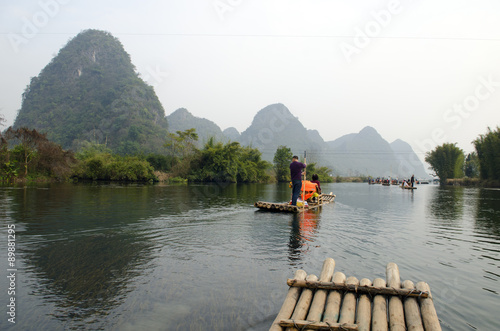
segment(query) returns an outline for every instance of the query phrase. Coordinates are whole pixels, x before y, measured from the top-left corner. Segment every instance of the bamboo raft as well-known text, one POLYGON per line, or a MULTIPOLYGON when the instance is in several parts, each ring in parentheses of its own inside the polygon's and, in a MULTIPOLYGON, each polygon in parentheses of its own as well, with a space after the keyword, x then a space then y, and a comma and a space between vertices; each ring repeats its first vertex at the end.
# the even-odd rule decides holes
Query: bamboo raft
POLYGON ((277 212, 287 212, 298 213, 303 211, 317 208, 323 205, 328 203, 333 202, 336 196, 336 195, 331 193, 329 194, 322 194, 317 197, 315 201, 309 202, 308 200, 308 205, 304 207, 296 206, 291 205, 287 203, 276 203, 259 201, 254 203, 254 206, 262 210, 272 211, 277 212))
POLYGON ((418 188, 416 187, 412 187, 410 186, 406 187, 401 185, 400 187, 404 189, 414 190, 418 188))
POLYGON ((269 331, 296 330, 359 330, 363 331, 402 330, 440 331, 441 327, 437 316, 429 286, 426 282, 418 282, 415 287, 413 282, 409 280, 401 282, 398 266, 394 263, 387 264, 386 271, 386 280, 377 277, 373 282, 366 278, 359 280, 355 277, 346 277, 342 272, 334 272, 335 261, 329 258, 324 261, 319 279, 314 275, 306 275, 306 271, 300 270, 296 271, 294 278, 286 280, 290 288, 282 306, 269 331))

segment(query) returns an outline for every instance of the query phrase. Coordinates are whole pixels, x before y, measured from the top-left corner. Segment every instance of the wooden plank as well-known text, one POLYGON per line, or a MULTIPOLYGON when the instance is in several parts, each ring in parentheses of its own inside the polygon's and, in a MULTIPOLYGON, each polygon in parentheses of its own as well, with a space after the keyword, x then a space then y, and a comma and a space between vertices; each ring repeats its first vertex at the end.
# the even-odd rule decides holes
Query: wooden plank
MULTIPOLYGON (((363 331, 370 331, 371 313, 371 302, 370 297, 366 294, 361 294, 358 300, 358 304, 356 312, 356 323, 358 326, 358 330, 363 331)), ((360 281, 360 286, 371 286, 372 282, 368 279, 365 278, 360 281)))
MULTIPOLYGON (((342 300, 342 293, 339 291, 333 290, 335 291, 330 291, 327 297, 325 311, 324 310, 323 321, 330 323, 335 323, 338 321, 340 313, 340 308, 342 300)), ((345 274, 339 272, 335 272, 333 276, 333 282, 337 284, 344 284, 346 278, 345 274)))
MULTIPOLYGON (((314 292, 312 289, 303 289, 298 302, 297 303, 290 319, 295 320, 304 320, 307 314, 314 292)), ((316 275, 311 274, 306 277, 306 280, 316 280, 318 279, 316 275)), ((295 331, 298 329, 291 327, 293 328, 287 328, 287 331, 295 331)))
MULTIPOLYGON (((317 290, 314 295, 314 296, 307 318, 308 321, 321 321, 326 302, 328 291, 326 290, 317 290)), ((334 271, 335 266, 335 262, 332 258, 328 258, 324 261, 323 265, 319 280, 328 282, 331 281, 334 271)))
POLYGON ((350 291, 359 293, 375 295, 379 294, 388 295, 404 296, 421 297, 427 297, 429 294, 425 292, 421 292, 416 290, 412 290, 397 288, 373 286, 350 285, 348 284, 340 284, 333 282, 329 282, 298 280, 288 279, 286 283, 290 286, 294 286, 317 289, 334 290, 350 291))
MULTIPOLYGON (((290 287, 288 291, 287 295, 281 308, 271 326, 270 331, 283 331, 279 324, 280 320, 290 318, 301 293, 301 289, 299 288, 290 287)), ((306 279, 306 272, 303 270, 297 270, 294 275, 294 279, 306 279)))
MULTIPOLYGON (((387 310, 387 301, 385 295, 379 294, 374 296, 373 303, 372 323, 371 327, 372 331, 388 331, 387 310)), ((376 278, 372 284, 376 287, 386 287, 386 281, 380 278, 376 278)))
POLYGON ((300 330, 340 330, 358 330, 358 326, 355 324, 347 324, 320 322, 313 322, 306 320, 295 320, 290 319, 286 320, 282 320, 280 323, 281 326, 286 327, 293 327, 300 330))
POLYGON ((441 328, 433 302, 431 292, 428 284, 424 282, 420 282, 416 284, 417 290, 421 290, 426 291, 430 294, 428 298, 420 298, 420 307, 423 323, 426 331, 441 331, 441 328))
MULTIPOLYGON (((404 307, 406 324, 407 330, 416 331, 424 331, 421 318, 420 309, 416 298, 412 297, 408 297, 404 299, 404 307)), ((403 283, 403 288, 411 290, 415 288, 413 282, 409 280, 405 280, 403 283)))
MULTIPOLYGON (((356 296, 353 292, 349 292, 344 295, 340 314, 339 323, 342 324, 346 323, 349 324, 353 324, 355 320, 356 306, 356 296)), ((359 283, 358 279, 353 276, 347 278, 346 283, 352 285, 358 285, 359 283)))
MULTIPOLYGON (((396 296, 391 296, 389 299, 389 326, 391 331, 406 331, 403 306, 402 302, 400 298, 396 296)), ((387 264, 386 271, 387 286, 399 289, 401 285, 399 270, 396 264, 391 262, 387 264)))

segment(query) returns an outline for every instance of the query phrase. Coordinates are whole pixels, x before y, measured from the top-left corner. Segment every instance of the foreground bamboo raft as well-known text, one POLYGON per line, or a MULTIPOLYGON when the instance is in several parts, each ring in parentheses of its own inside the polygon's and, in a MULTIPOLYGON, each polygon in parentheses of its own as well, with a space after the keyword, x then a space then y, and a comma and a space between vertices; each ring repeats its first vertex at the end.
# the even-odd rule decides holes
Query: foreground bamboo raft
POLYGON ((282 306, 269 331, 294 330, 375 330, 379 331, 388 330, 427 330, 441 330, 440 324, 434 306, 429 286, 424 282, 414 283, 408 280, 401 282, 398 266, 394 263, 387 264, 386 271, 386 280, 378 278, 371 281, 365 278, 359 281, 356 277, 346 277, 342 272, 334 272, 335 261, 329 257, 324 262, 319 278, 314 275, 308 275, 302 270, 297 271, 293 279, 288 279, 289 290, 282 306))
POLYGON ((287 203, 276 203, 259 201, 254 203, 254 206, 262 210, 265 210, 279 212, 287 212, 298 213, 303 211, 317 208, 323 205, 328 203, 333 202, 336 196, 336 195, 331 193, 329 194, 322 194, 318 196, 316 201, 312 202, 308 202, 308 206, 304 207, 294 206, 287 203))

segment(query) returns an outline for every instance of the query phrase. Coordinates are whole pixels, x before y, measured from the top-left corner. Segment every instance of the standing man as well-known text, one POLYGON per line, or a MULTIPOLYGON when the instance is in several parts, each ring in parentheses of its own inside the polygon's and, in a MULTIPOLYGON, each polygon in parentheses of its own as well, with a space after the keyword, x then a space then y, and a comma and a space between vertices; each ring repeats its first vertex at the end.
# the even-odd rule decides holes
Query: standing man
POLYGON ((290 165, 290 171, 292 183, 292 205, 296 205, 298 197, 299 197, 302 185, 302 169, 306 168, 306 164, 302 163, 298 161, 298 156, 293 156, 292 161, 290 165))
POLYGON ((414 187, 414 175, 412 175, 411 178, 411 187, 414 187))

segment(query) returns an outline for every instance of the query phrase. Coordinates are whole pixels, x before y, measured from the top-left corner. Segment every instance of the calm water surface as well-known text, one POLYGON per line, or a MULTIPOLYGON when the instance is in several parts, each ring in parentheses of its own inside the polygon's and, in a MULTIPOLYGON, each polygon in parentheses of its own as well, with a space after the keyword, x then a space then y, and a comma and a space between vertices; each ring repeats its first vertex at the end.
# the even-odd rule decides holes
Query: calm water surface
POLYGON ((336 270, 358 278, 385 278, 385 267, 388 262, 398 263, 402 279, 428 282, 435 298, 435 305, 444 330, 500 330, 500 190, 420 185, 414 193, 395 187, 350 183, 346 184, 323 184, 323 190, 337 194, 336 202, 304 215, 279 214, 256 211, 252 204, 257 200, 286 201, 291 193, 287 185, 191 185, 187 186, 67 184, 23 187, 0 187, 0 221, 2 228, 0 276, 2 311, 0 329, 41 330, 86 329, 123 330, 267 330, 282 304, 287 291, 286 281, 299 268, 318 275, 325 257, 335 258, 336 270), (8 300, 7 228, 12 223, 16 228, 16 326, 8 322, 7 308, 8 300))

